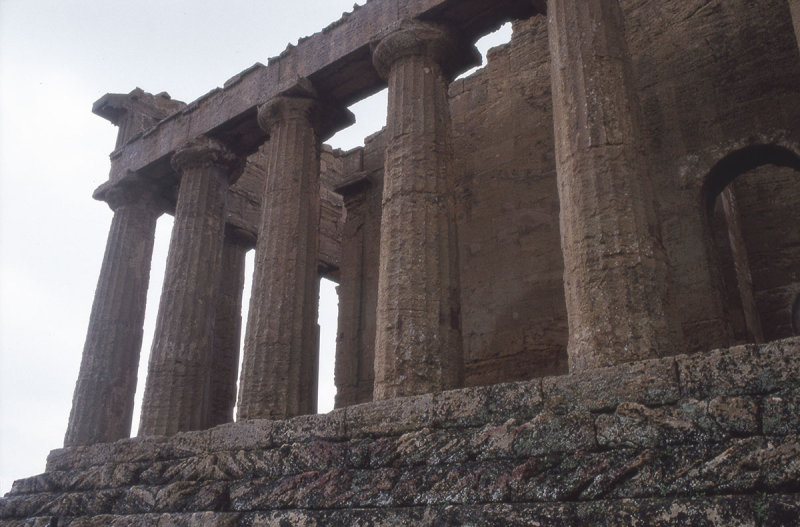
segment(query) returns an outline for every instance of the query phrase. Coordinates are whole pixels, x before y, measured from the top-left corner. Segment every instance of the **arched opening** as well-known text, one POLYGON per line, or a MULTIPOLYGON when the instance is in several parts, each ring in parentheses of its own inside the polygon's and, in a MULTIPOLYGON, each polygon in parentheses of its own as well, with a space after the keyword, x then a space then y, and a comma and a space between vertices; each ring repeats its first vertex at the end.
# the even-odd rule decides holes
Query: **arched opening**
POLYGON ((739 150, 725 157, 712 168, 705 183, 703 196, 711 237, 712 260, 720 277, 721 294, 725 304, 731 338, 734 343, 769 341, 790 336, 793 332, 794 303, 800 289, 800 206, 800 157, 788 149, 774 145, 756 145, 739 150))

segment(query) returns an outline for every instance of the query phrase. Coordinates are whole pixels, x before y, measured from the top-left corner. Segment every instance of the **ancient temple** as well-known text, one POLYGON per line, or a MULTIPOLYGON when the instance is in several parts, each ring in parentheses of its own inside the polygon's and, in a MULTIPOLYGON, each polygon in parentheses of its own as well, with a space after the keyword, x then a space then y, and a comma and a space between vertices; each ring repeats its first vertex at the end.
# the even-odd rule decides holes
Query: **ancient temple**
POLYGON ((18 481, 0 504, 0 525, 266 525, 798 525, 800 510, 800 0, 372 0, 266 63, 256 64, 190 104, 137 90, 101 97, 93 111, 120 127, 109 178, 93 195, 111 207, 113 216, 64 445, 50 454, 45 474, 18 481), (156 219, 164 213, 175 217, 137 434, 130 436, 156 219), (335 280, 339 293, 335 411, 317 415, 319 278, 335 280), (348 105, 388 88, 387 126, 353 151, 333 150, 323 142, 354 121, 348 105), (473 43, 509 20, 514 25, 511 42, 490 52, 487 66, 464 78, 457 76, 481 62, 473 43), (241 321, 246 252, 255 253, 249 316, 241 321))

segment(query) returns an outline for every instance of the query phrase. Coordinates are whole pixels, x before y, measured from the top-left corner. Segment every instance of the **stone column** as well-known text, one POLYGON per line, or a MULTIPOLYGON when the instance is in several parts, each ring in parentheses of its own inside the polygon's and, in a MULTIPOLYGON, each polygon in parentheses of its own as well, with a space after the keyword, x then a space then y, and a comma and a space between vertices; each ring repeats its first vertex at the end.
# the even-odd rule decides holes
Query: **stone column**
POLYGON ((165 209, 166 201, 147 190, 142 182, 131 184, 122 184, 106 190, 103 198, 114 211, 104 257, 96 290, 64 446, 85 445, 116 440, 129 437, 132 418, 151 261, 157 219, 165 209))
POLYGON ((375 334, 374 320, 377 296, 377 252, 379 237, 380 199, 381 193, 380 180, 376 186, 365 175, 335 190, 342 195, 346 212, 342 230, 340 278, 338 288, 339 303, 334 375, 336 389, 335 408, 371 402, 374 383, 374 356, 375 334))
POLYGON ((565 270, 564 279, 570 332, 568 348, 570 370, 577 371, 675 353, 675 345, 667 298, 667 259, 662 245, 647 161, 641 138, 641 120, 631 59, 625 38, 623 15, 617 0, 548 0, 548 17, 551 57, 558 188, 561 208, 561 236, 565 270))
POLYGON ((798 46, 800 46, 800 0, 789 0, 789 3, 795 31, 796 37, 798 42, 798 46))
POLYGON ((319 182, 321 140, 327 129, 328 115, 326 107, 319 102, 309 82, 303 81, 286 94, 276 97, 259 108, 259 124, 269 135, 265 189, 262 202, 262 215, 256 249, 254 273, 240 385, 238 419, 269 418, 277 419, 316 412, 318 364, 317 325, 319 282, 318 263, 320 191, 319 182))
POLYGON ((463 46, 445 29, 430 24, 405 21, 384 35, 373 47, 373 62, 380 75, 387 80, 389 93, 379 267, 374 396, 375 400, 439 391, 460 386, 464 377, 460 324, 460 297, 453 191, 451 126, 447 88, 455 72, 475 59, 474 48, 463 46))
POLYGON ((237 229, 229 228, 226 233, 222 251, 222 262, 218 288, 214 330, 214 342, 211 359, 208 394, 208 410, 206 428, 233 421, 233 412, 236 401, 236 384, 238 372, 242 322, 242 299, 245 276, 245 260, 247 251, 255 244, 251 236, 237 229))
POLYGON ((139 431, 139 435, 169 435, 177 432, 203 428, 206 422, 207 392, 211 348, 213 344, 217 286, 222 263, 222 248, 225 228, 224 205, 228 187, 241 172, 241 160, 220 143, 209 138, 200 138, 175 152, 171 163, 180 176, 180 184, 162 294, 151 353, 139 431))

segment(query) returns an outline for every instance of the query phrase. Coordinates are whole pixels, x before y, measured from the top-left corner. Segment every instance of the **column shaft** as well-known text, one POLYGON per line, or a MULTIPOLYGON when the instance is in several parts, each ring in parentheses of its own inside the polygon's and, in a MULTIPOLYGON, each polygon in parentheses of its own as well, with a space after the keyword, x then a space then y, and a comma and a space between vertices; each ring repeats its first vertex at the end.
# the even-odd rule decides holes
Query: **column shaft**
POLYGON ((169 435, 177 432, 203 428, 206 422, 207 397, 206 390, 209 380, 210 351, 213 344, 217 286, 222 262, 221 256, 225 226, 224 210, 225 198, 235 162, 221 145, 208 141, 190 145, 175 153, 173 163, 181 178, 177 204, 154 340, 151 352, 139 431, 140 435, 169 435))
POLYGON ((640 115, 631 60, 625 39, 623 17, 617 0, 549 0, 548 5, 558 182, 561 211, 561 233, 565 270, 564 278, 570 333, 568 346, 570 370, 581 370, 673 353, 674 337, 667 307, 667 262, 661 239, 647 163, 641 139, 640 115))
POLYGON ((374 396, 376 400, 437 391, 459 386, 464 375, 460 329, 460 298, 453 195, 451 130, 447 91, 449 80, 441 66, 442 57, 434 52, 445 47, 446 34, 433 26, 418 25, 388 36, 377 45, 373 60, 379 68, 386 67, 389 93, 379 267, 374 396), (419 49, 418 42, 431 41, 431 47, 419 49))
POLYGON ((338 288, 339 310, 334 375, 336 390, 335 407, 338 408, 371 401, 374 382, 374 371, 375 319, 377 292, 377 252, 379 233, 379 225, 380 211, 369 210, 372 203, 380 196, 380 189, 367 184, 355 191, 343 191, 346 214, 342 235, 340 280, 338 288))
POLYGON ((127 438, 130 434, 139 359, 142 341, 146 299, 157 217, 163 212, 153 199, 138 190, 130 190, 122 203, 116 205, 110 229, 104 257, 93 303, 81 365, 65 440, 65 446, 84 445, 127 438))
POLYGON ((245 276, 245 259, 248 246, 237 234, 228 231, 224 241, 215 315, 214 337, 209 380, 207 428, 233 421, 233 412, 236 401, 236 384, 238 373, 242 320, 242 299, 245 276))
POLYGON ((262 204, 262 216, 256 250, 252 291, 246 333, 238 412, 238 419, 265 418, 282 418, 316 412, 318 366, 317 323, 319 285, 318 252, 320 141, 310 119, 314 99, 301 97, 279 97, 262 107, 259 118, 269 134, 266 181, 262 204))

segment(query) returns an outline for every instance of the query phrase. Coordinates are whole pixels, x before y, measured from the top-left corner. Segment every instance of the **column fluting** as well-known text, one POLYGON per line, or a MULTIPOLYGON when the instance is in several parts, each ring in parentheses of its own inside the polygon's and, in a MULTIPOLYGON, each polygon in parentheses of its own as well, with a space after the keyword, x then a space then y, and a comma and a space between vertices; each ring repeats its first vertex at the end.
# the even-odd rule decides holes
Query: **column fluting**
POLYGON ((238 410, 238 419, 267 418, 277 419, 316 412, 318 364, 317 323, 319 284, 318 274, 320 137, 315 128, 318 103, 312 93, 293 96, 278 96, 259 108, 259 123, 269 135, 266 176, 262 205, 262 214, 256 248, 252 290, 246 331, 238 410))
POLYGON ((139 435, 169 435, 177 432, 204 428, 207 420, 209 372, 211 351, 213 344, 217 289, 222 262, 222 250, 225 227, 225 200, 229 184, 241 173, 242 160, 215 139, 200 138, 177 150, 171 162, 181 179, 154 339, 149 363, 139 431, 139 435))
POLYGON ((252 246, 251 237, 233 228, 228 228, 224 239, 215 314, 214 341, 210 366, 208 409, 206 426, 210 427, 234 421, 233 411, 236 403, 238 370, 241 341, 242 319, 242 301, 245 278, 245 269, 246 253, 252 246))
POLYGON ((157 218, 165 211, 166 202, 140 182, 132 185, 125 184, 106 191, 104 198, 114 211, 100 274, 94 298, 81 364, 65 439, 65 446, 85 445, 127 438, 130 434, 144 321, 146 301, 157 218))
POLYGON ((451 124, 447 89, 455 70, 474 60, 474 48, 462 45, 448 30, 426 23, 404 21, 373 45, 373 64, 388 84, 388 106, 379 265, 374 396, 376 400, 439 391, 460 386, 463 379, 459 275, 453 189, 451 124))

